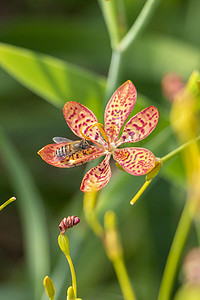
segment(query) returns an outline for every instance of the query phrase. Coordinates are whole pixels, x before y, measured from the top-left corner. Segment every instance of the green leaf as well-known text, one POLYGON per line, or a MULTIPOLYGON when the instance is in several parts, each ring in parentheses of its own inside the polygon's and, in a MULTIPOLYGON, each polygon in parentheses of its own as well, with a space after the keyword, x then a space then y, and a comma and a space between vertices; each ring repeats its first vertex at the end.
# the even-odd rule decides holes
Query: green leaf
POLYGON ((15 203, 19 206, 19 213, 21 217, 22 227, 24 234, 25 244, 25 248, 30 274, 34 287, 35 295, 35 299, 39 299, 42 287, 42 281, 45 275, 49 272, 50 266, 50 262, 48 238, 47 222, 42 199, 29 171, 13 145, 0 126, 0 147, 3 160, 11 178, 12 183, 14 187, 15 193, 17 199, 15 203))
POLYGON ((26 87, 54 105, 58 107, 62 107, 64 103, 71 100, 75 100, 88 105, 91 101, 95 107, 98 112, 104 95, 105 81, 103 77, 71 64, 47 55, 43 55, 29 50, 13 46, 6 44, 0 43, 0 59, 1 67, 22 84, 26 87))

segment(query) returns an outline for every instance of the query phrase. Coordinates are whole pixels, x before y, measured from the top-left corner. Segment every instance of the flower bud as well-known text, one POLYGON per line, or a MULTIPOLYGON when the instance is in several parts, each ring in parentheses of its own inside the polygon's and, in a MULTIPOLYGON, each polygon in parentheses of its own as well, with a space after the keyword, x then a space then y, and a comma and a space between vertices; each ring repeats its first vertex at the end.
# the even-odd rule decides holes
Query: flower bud
POLYGON ((59 228, 61 232, 61 234, 65 233, 66 230, 67 232, 67 229, 71 228, 76 225, 80 222, 80 219, 76 216, 72 215, 74 216, 68 216, 68 217, 63 219, 59 225, 59 228))
POLYGON ((75 296, 73 287, 71 286, 70 286, 67 291, 67 300, 75 300, 75 296))
POLYGON ((200 291, 200 287, 198 286, 185 285, 179 289, 174 298, 174 300, 199 300, 200 291))
POLYGON ((60 234, 58 237, 58 242, 59 246, 62 251, 66 256, 70 255, 70 250, 69 241, 66 235, 64 234, 60 234))
POLYGON ((183 267, 183 272, 185 277, 185 281, 187 284, 198 285, 200 288, 200 247, 196 247, 189 251, 184 260, 183 267))
POLYGON ((182 78, 177 74, 175 73, 170 73, 166 75, 165 75, 163 79, 162 80, 162 91, 165 98, 170 101, 173 101, 177 94, 183 89, 185 85, 182 78))
POLYGON ((197 87, 200 93, 200 80, 198 80, 197 83, 197 87))
POLYGON ((50 299, 54 299, 55 293, 55 288, 52 280, 47 276, 46 276, 43 281, 43 284, 45 288, 47 295, 49 298, 50 299))

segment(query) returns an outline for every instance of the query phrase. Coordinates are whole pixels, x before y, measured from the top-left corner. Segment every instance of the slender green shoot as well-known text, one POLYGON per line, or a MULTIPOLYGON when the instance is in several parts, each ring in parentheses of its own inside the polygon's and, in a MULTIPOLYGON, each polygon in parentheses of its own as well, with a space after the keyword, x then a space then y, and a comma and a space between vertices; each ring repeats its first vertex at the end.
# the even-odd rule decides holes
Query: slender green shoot
POLYGON ((161 0, 147 0, 144 6, 136 20, 128 32, 118 45, 117 48, 120 52, 124 52, 134 43, 136 39, 149 23, 155 11, 161 0))
POLYGON ((200 139, 200 134, 198 137, 187 142, 182 145, 169 153, 161 158, 162 163, 163 163, 167 161, 172 158, 183 150, 190 145, 195 142, 199 141, 200 139))
POLYGON ((159 295, 158 296, 158 300, 170 300, 171 298, 173 283, 174 282, 177 271, 180 258, 188 233, 193 219, 193 216, 190 209, 191 199, 190 200, 186 202, 185 206, 176 231, 171 247, 168 257, 163 276, 160 287, 159 295))

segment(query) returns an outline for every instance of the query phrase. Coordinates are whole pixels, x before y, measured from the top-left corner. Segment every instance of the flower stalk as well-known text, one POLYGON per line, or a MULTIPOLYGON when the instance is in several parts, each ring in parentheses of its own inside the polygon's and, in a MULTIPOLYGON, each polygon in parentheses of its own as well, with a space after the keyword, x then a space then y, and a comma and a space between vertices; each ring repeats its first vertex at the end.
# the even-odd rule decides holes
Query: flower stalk
POLYGON ((77 287, 76 278, 74 266, 70 255, 66 255, 66 259, 67 258, 71 273, 72 279, 72 284, 74 292, 75 300, 77 296, 77 287))
POLYGON ((115 49, 119 42, 121 38, 119 22, 118 13, 117 1, 107 1, 101 0, 100 3, 100 7, 101 5, 102 12, 107 28, 110 37, 111 47, 113 49, 115 49))
POLYGON ((124 52, 134 43, 137 37, 138 37, 148 24, 152 17, 161 0, 147 0, 144 6, 136 20, 128 32, 120 42, 117 47, 118 50, 119 48, 119 51, 124 52))
POLYGON ((125 26, 126 21, 125 20, 124 9, 120 9, 120 16, 116 8, 116 1, 109 1, 101 0, 100 2, 102 9, 103 15, 106 23, 110 38, 112 49, 112 56, 109 68, 107 81, 106 94, 106 98, 110 96, 114 90, 117 84, 118 78, 120 74, 121 65, 122 57, 123 53, 134 43, 136 39, 147 26, 161 0, 147 0, 143 8, 132 26, 126 34, 126 24, 125 26), (117 21, 123 19, 124 26, 120 31, 120 26, 121 22, 117 21))
POLYGON ((58 237, 58 243, 61 250, 65 255, 68 261, 69 266, 70 268, 72 280, 72 284, 75 300, 77 296, 77 289, 76 278, 75 271, 72 260, 70 254, 69 240, 65 234, 60 234, 58 237))
POLYGON ((103 240, 104 236, 104 230, 101 224, 98 220, 95 209, 97 201, 98 193, 99 192, 94 192, 90 193, 86 193, 84 194, 83 203, 84 214, 88 224, 96 235, 97 236, 102 240, 103 240))
POLYGON ((123 258, 123 252, 122 247, 117 228, 116 222, 116 218, 115 213, 111 211, 107 211, 104 217, 105 239, 105 249, 108 257, 112 263, 121 288, 122 293, 125 300, 136 300, 136 298, 134 292, 132 288, 125 264, 123 258))
POLYGON ((116 273, 121 290, 125 300, 136 300, 136 297, 132 288, 131 284, 127 271, 124 261, 122 258, 119 257, 112 261, 115 272, 116 273))
POLYGON ((109 69, 108 74, 106 88, 104 105, 105 107, 106 103, 106 99, 110 97, 115 89, 116 86, 118 81, 121 67, 122 61, 122 54, 121 52, 117 50, 113 50, 112 53, 109 69))
POLYGON ((167 300, 171 299, 171 296, 173 284, 177 271, 180 258, 181 254, 187 238, 193 219, 194 218, 196 209, 195 209, 194 205, 196 201, 194 203, 193 199, 188 199, 183 210, 177 229, 174 237, 168 257, 160 287, 158 298, 158 300, 167 300))
POLYGON ((196 137, 196 138, 189 141, 185 143, 179 147, 169 153, 161 158, 160 159, 162 162, 163 163, 174 157, 176 155, 183 151, 184 149, 191 145, 191 144, 200 140, 200 135, 196 137))

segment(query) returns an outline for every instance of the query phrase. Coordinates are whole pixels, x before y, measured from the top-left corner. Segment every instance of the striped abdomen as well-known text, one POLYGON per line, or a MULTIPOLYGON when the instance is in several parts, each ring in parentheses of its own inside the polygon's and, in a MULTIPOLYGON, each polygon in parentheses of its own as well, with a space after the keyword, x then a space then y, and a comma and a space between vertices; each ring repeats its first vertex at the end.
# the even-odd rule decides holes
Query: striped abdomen
POLYGON ((70 144, 65 144, 67 145, 62 146, 55 151, 55 156, 59 158, 68 156, 72 154, 73 154, 73 152, 71 148, 70 144))

